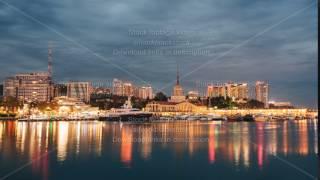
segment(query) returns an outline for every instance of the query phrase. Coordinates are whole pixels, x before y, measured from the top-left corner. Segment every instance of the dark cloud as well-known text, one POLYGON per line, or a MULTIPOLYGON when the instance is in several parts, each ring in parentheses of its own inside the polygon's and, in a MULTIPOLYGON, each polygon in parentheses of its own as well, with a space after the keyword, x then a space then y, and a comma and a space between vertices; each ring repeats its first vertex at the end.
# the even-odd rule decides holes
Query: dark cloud
MULTIPOLYGON (((46 70, 48 41, 53 41, 54 57, 54 76, 57 81, 78 80, 86 80, 103 81, 107 79, 118 78, 128 79, 140 84, 151 82, 153 86, 159 89, 168 84, 173 82, 175 77, 176 63, 180 64, 181 76, 206 63, 202 68, 186 77, 181 81, 187 89, 196 88, 195 84, 200 80, 204 82, 233 80, 253 82, 259 79, 268 80, 271 85, 271 97, 277 100, 289 100, 297 104, 315 107, 318 99, 316 73, 317 75, 317 12, 316 5, 292 17, 256 38, 224 55, 224 53, 240 44, 244 41, 312 3, 312 0, 273 0, 269 1, 235 0, 203 0, 198 2, 190 0, 172 0, 152 1, 148 0, 122 1, 110 0, 106 1, 98 0, 68 0, 60 1, 38 0, 29 1, 7 0, 6 2, 53 29, 51 30, 23 15, 0 1, 0 68, 0 82, 6 77, 18 72, 27 72, 41 70, 46 70), (206 49, 210 50, 210 55, 195 56, 189 55, 126 55, 122 56, 114 55, 114 50, 120 49, 145 50, 158 50, 163 52, 174 49, 206 49), (166 41, 189 41, 189 45, 176 44, 165 46, 146 46, 133 44, 147 40, 166 41), (153 32, 160 31, 167 31, 172 34, 160 35, 144 35, 140 36, 129 34, 132 30, 153 32), (60 36, 56 31, 68 38, 60 36)), ((170 95, 172 85, 168 85, 164 90, 170 95)))

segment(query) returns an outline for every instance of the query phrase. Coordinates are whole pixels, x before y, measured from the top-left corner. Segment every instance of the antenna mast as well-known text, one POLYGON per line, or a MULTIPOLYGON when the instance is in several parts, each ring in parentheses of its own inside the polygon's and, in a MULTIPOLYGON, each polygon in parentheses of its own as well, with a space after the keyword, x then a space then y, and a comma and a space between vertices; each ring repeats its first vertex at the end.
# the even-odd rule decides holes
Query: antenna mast
POLYGON ((52 78, 52 50, 51 43, 49 40, 48 47, 48 73, 51 80, 52 78))
POLYGON ((178 86, 180 82, 179 79, 179 66, 177 62, 177 72, 176 83, 178 86))

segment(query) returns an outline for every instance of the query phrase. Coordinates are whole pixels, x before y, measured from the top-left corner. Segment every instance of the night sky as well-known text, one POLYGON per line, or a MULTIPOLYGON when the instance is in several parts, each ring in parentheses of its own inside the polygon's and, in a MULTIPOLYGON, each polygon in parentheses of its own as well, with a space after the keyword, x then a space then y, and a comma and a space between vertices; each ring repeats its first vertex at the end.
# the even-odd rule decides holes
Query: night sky
POLYGON ((315 0, 204 0, 197 1, 189 0, 44 0, 0 0, 0 82, 6 77, 19 72, 46 71, 47 67, 47 60, 48 42, 51 41, 53 52, 53 69, 55 81, 60 82, 72 80, 88 80, 96 82, 110 82, 114 78, 129 80, 139 84, 151 84, 157 90, 162 90, 170 95, 175 80, 177 63, 179 66, 182 86, 187 90, 191 90, 199 84, 203 85, 210 82, 247 81, 252 85, 256 80, 267 80, 270 84, 270 99, 278 101, 289 101, 299 106, 317 107, 318 98, 317 89, 317 5, 315 0), (175 50, 182 50, 189 53, 175 54, 175 50), (130 52, 148 52, 137 54, 124 54, 130 52), (151 42, 167 44, 146 44, 151 42))

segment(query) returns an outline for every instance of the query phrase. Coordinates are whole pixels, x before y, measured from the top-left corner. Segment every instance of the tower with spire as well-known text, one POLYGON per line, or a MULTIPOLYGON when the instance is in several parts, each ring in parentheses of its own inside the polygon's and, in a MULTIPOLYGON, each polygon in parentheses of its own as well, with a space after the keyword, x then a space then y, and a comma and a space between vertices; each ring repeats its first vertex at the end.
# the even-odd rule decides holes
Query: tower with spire
POLYGON ((178 102, 176 103, 180 102, 185 101, 185 97, 184 95, 182 86, 180 85, 179 72, 179 66, 177 65, 176 83, 174 87, 173 86, 173 91, 170 101, 173 102, 178 102))

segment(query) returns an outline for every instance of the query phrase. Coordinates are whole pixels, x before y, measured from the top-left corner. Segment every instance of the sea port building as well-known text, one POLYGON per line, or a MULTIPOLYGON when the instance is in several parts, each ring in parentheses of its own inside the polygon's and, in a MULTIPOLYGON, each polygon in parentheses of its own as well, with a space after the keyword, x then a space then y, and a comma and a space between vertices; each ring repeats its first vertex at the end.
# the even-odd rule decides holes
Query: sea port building
POLYGON ((307 109, 303 108, 295 109, 291 108, 283 109, 221 109, 209 108, 206 106, 200 104, 196 104, 186 101, 177 103, 173 102, 152 101, 146 105, 145 111, 152 112, 157 115, 166 115, 189 114, 202 114, 206 115, 207 114, 228 115, 232 115, 239 114, 243 115, 250 114, 259 114, 279 116, 287 115, 300 116, 304 116, 304 118, 307 114, 307 109))

